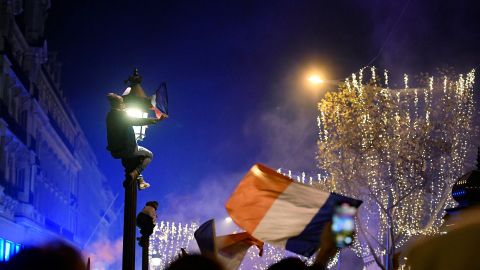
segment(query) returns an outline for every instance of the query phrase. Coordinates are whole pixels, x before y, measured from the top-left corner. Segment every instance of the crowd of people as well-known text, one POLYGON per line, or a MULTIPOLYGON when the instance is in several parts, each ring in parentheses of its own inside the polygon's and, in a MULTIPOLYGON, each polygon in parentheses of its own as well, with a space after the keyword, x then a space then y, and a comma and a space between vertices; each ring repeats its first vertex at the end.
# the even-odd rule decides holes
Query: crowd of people
MULTIPOLYGON (((478 250, 477 246, 480 240, 480 207, 474 207, 459 214, 457 218, 458 222, 445 234, 438 235, 416 240, 406 253, 408 266, 411 270, 444 269, 480 269, 480 263, 478 259, 478 250)), ((53 242, 42 246, 23 249, 9 261, 0 265, 0 270, 22 270, 39 269, 62 270, 88 270, 86 261, 76 249, 62 242, 53 242)), ((326 264, 338 250, 334 243, 330 226, 325 226, 321 236, 321 245, 317 253, 315 262, 309 266, 299 259, 294 257, 285 258, 267 268, 273 270, 281 270, 285 269, 292 270, 317 270, 326 269, 326 264)), ((196 269, 209 270, 226 270, 214 255, 189 254, 183 249, 176 260, 165 269, 172 270, 196 269)), ((152 203, 148 203, 152 206, 159 207, 152 203)))
MULTIPOLYGON (((88 269, 87 265, 79 252, 74 248, 62 242, 53 242, 44 246, 27 248, 21 251, 5 264, 0 265, 0 270, 25 270, 38 269, 61 270, 83 270, 88 269)), ((172 270, 201 269, 202 270, 226 270, 214 255, 189 254, 183 249, 179 254, 178 258, 165 269, 172 270)), ((325 264, 331 255, 336 251, 332 243, 331 247, 325 246, 324 251, 329 250, 329 252, 324 252, 318 255, 316 261, 312 266, 308 266, 301 260, 297 258, 286 258, 272 265, 267 269, 278 270, 288 269, 291 270, 309 269, 316 270, 325 269, 325 264)))

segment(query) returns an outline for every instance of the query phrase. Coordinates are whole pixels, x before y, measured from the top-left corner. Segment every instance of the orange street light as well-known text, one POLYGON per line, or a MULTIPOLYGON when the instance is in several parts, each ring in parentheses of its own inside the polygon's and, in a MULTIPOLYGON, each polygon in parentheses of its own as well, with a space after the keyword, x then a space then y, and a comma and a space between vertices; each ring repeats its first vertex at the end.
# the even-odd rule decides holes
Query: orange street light
POLYGON ((307 79, 311 84, 318 85, 324 83, 324 80, 319 77, 321 76, 315 75, 310 75, 307 79))

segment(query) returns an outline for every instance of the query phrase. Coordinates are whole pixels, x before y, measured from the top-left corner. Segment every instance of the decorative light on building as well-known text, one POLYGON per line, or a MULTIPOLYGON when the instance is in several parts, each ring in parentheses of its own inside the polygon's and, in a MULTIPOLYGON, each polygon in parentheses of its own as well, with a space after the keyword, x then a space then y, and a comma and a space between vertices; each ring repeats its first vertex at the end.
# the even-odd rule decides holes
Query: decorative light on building
POLYGON ((22 245, 13 242, 2 238, 0 238, 0 262, 5 262, 10 260, 15 254, 19 253, 22 248, 22 245))

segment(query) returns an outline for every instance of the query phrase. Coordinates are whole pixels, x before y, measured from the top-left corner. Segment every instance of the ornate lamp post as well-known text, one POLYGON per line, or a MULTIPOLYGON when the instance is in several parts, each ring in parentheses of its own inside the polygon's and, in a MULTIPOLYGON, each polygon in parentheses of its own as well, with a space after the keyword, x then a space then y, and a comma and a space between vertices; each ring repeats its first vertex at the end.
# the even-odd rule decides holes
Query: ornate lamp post
MULTIPOLYGON (((129 173, 135 169, 140 162, 139 158, 132 158, 128 159, 122 159, 122 163, 125 169, 125 181, 123 185, 125 189, 124 226, 123 243, 123 247, 122 270, 134 270, 135 268, 136 219, 137 197, 137 179, 131 179, 129 173)), ((147 97, 141 85, 142 79, 136 68, 133 74, 126 82, 130 84, 123 96, 124 101, 127 113, 133 117, 140 117, 145 118, 149 115, 147 112, 151 105, 150 98, 147 97)), ((145 131, 146 127, 135 127, 134 129, 137 140, 142 140, 145 136, 145 131)))

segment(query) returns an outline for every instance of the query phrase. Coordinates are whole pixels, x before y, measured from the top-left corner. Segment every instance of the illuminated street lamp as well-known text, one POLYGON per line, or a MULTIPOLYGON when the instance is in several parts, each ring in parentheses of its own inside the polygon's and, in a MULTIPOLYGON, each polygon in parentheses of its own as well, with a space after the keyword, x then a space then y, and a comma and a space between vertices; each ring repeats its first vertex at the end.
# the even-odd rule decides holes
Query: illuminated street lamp
POLYGON ((158 253, 154 253, 151 258, 150 263, 151 267, 156 270, 161 268, 162 262, 160 255, 158 253))
POLYGON ((319 89, 320 86, 337 86, 342 82, 338 80, 326 79, 324 78, 329 77, 325 72, 320 70, 316 68, 313 68, 303 73, 304 82, 310 86, 312 86, 316 89, 319 89))
MULTIPOLYGON (((141 109, 135 108, 128 108, 127 107, 126 112, 130 117, 137 118, 148 118, 148 114, 147 112, 143 112, 141 109)), ((146 128, 149 127, 146 125, 144 126, 133 126, 134 131, 136 140, 138 141, 142 141, 145 137, 146 128)))
POLYGON ((320 76, 313 74, 314 75, 310 75, 307 79, 311 84, 318 85, 324 83, 324 81, 320 76))
MULTIPOLYGON (((151 101, 149 97, 147 97, 141 85, 142 78, 139 74, 138 69, 135 69, 133 75, 126 81, 130 83, 130 85, 125 91, 122 96, 126 107, 126 112, 130 117, 139 118, 148 118, 148 111, 151 106, 151 101)), ((145 134, 147 126, 133 126, 135 134, 136 140, 142 141, 145 137, 145 134)))

